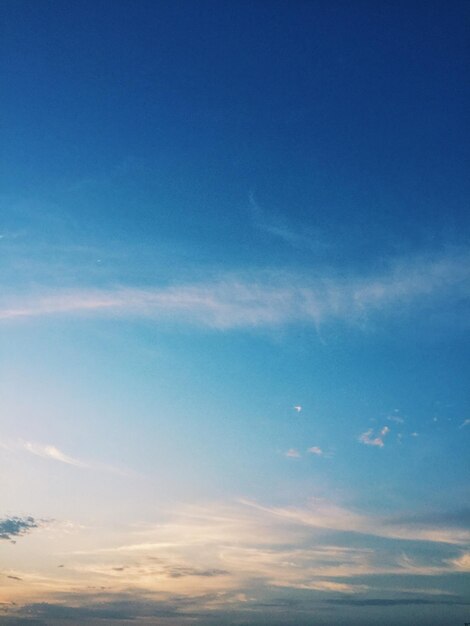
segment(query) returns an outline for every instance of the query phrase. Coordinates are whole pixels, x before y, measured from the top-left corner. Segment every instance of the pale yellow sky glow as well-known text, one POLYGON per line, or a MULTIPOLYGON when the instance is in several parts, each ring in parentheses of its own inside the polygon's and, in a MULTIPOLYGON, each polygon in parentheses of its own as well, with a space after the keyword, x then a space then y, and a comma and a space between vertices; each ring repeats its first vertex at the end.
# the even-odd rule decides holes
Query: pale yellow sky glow
POLYGON ((470 539, 469 532, 456 533, 449 529, 436 529, 402 525, 394 526, 387 522, 355 513, 326 500, 314 500, 305 509, 273 508, 247 501, 228 505, 214 504, 182 507, 166 515, 161 523, 136 525, 126 528, 118 526, 100 529, 48 521, 41 522, 40 527, 18 539, 16 544, 3 543, 2 582, 0 601, 4 603, 41 601, 58 602, 68 593, 87 593, 91 588, 115 595, 133 590, 160 598, 174 594, 195 597, 213 594, 256 595, 262 587, 296 588, 348 594, 366 592, 370 586, 360 581, 360 577, 380 574, 431 575, 470 571, 469 553, 458 547, 458 557, 442 557, 440 564, 426 565, 413 551, 411 541, 449 542, 457 546, 470 539), (409 554, 398 556, 384 547, 379 554, 367 545, 374 535, 391 539, 410 541, 409 554), (361 539, 357 547, 350 547, 338 531, 351 532, 361 539))

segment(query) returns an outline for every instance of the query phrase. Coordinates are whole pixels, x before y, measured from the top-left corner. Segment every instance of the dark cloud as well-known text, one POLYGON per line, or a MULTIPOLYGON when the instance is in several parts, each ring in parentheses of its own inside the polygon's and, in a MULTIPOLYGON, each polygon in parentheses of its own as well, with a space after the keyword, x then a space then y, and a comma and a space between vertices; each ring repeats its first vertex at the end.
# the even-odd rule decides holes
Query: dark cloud
MULTIPOLYGON (((0 616, 0 626, 14 624, 60 626, 67 624, 71 626, 115 624, 121 626, 130 626, 135 623, 145 626, 153 626, 167 624, 185 626, 310 626, 314 615, 317 626, 332 626, 332 612, 354 613, 355 626, 370 623, 362 619, 369 608, 374 607, 385 610, 389 607, 405 607, 429 605, 434 612, 447 612, 450 605, 469 606, 462 598, 436 597, 429 599, 411 596, 392 599, 386 598, 339 598, 326 600, 317 596, 311 598, 300 592, 297 599, 292 598, 274 597, 263 602, 252 601, 240 604, 231 604, 229 608, 206 608, 215 601, 221 602, 220 594, 210 593, 195 597, 176 595, 150 598, 145 590, 128 590, 118 594, 109 592, 69 593, 60 594, 55 603, 33 603, 11 609, 9 613, 9 619, 19 621, 5 622, 0 616)), ((227 601, 234 601, 234 596, 227 595, 227 601)), ((427 623, 418 621, 415 625, 427 623)))
MULTIPOLYGON (((219 593, 209 593, 194 597, 175 595, 168 597, 164 595, 160 598, 150 598, 145 590, 128 590, 120 593, 108 592, 70 593, 59 594, 55 603, 31 603, 10 610, 10 619, 24 617, 26 626, 30 619, 44 620, 49 626, 68 624, 72 626, 88 624, 95 626, 111 623, 124 626, 135 622, 147 626, 154 626, 167 623, 180 626, 228 626, 246 624, 252 624, 255 617, 251 612, 251 603, 248 613, 244 609, 249 607, 233 607, 229 611, 223 610, 207 609, 208 604, 221 600, 219 593)), ((276 621, 268 621, 270 626, 278 626, 276 621)), ((0 617, 0 626, 5 625, 0 617)), ((269 624, 263 620, 263 626, 269 624)), ((285 626, 285 622, 278 625, 285 626)), ((289 611, 288 605, 285 609, 289 611)))
POLYGON ((251 606, 262 609, 266 608, 269 609, 276 608, 289 609, 293 609, 301 606, 302 604, 299 599, 287 598, 280 598, 278 599, 274 599, 270 601, 262 602, 256 602, 251 606))
POLYGON ((166 568, 166 572, 169 577, 174 578, 184 577, 188 576, 205 577, 215 577, 229 575, 229 571, 225 570, 213 568, 214 569, 200 569, 188 567, 173 567, 169 568, 166 568))
POLYGON ((364 607, 389 607, 413 605, 463 605, 468 606, 470 603, 457 598, 453 599, 441 599, 408 598, 388 599, 382 599, 377 599, 336 599, 326 600, 327 603, 339 606, 364 607))
POLYGON ((22 607, 22 612, 39 617, 49 619, 79 619, 84 621, 91 619, 108 619, 113 620, 132 619, 136 616, 129 603, 123 602, 116 602, 92 607, 80 606, 80 607, 48 603, 40 603, 30 604, 22 607))
POLYGON ((12 540, 12 538, 20 536, 39 526, 39 522, 32 517, 8 517, 0 520, 0 539, 8 540, 12 540))
POLYGON ((14 580, 20 581, 23 580, 23 579, 17 576, 9 575, 7 575, 7 578, 14 580))
POLYGON ((92 593, 86 594, 62 594, 61 601, 56 603, 41 602, 24 605, 18 609, 15 615, 27 616, 29 618, 37 618, 59 622, 68 620, 82 624, 103 620, 117 621, 122 620, 132 621, 147 618, 177 618, 185 624, 185 618, 194 619, 197 615, 194 611, 195 607, 192 599, 182 596, 176 596, 170 599, 150 600, 145 595, 138 592, 125 592, 118 594, 102 592, 92 593))
POLYGON ((0 617, 0 622, 1 626, 48 626, 48 624, 41 619, 38 619, 26 617, 0 617))

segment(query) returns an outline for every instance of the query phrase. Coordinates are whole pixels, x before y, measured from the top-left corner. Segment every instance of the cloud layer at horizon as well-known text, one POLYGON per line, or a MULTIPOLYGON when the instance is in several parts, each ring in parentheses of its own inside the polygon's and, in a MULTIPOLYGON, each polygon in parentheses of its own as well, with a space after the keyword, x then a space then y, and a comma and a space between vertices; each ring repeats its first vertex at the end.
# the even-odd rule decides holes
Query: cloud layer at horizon
MULTIPOLYGON (((462 576, 470 571, 470 536, 461 515, 444 516, 453 523, 435 522, 440 517, 433 514, 413 520, 380 518, 346 508, 332 501, 314 499, 302 507, 272 507, 252 501, 185 506, 167 513, 162 521, 123 529, 114 529, 104 541, 91 529, 58 527, 46 541, 62 545, 64 533, 74 535, 75 549, 62 550, 49 561, 61 563, 60 575, 44 563, 33 575, 25 569, 8 569, 9 588, 16 585, 18 607, 8 610, 9 615, 41 615, 31 603, 42 598, 54 617, 54 607, 73 618, 75 614, 67 608, 72 600, 75 606, 97 610, 88 617, 106 617, 99 609, 120 596, 132 600, 131 616, 145 611, 146 601, 158 604, 181 599, 181 618, 188 617, 183 607, 191 607, 191 616, 197 623, 230 607, 235 617, 238 610, 256 616, 263 615, 261 607, 270 597, 294 590, 313 593, 310 599, 314 606, 348 597, 366 606, 388 596, 391 588, 402 587, 389 601, 408 604, 411 594, 416 603, 449 604, 466 604, 461 597, 448 589, 447 576, 462 576), (428 578, 437 580, 432 586, 424 584, 428 578)), ((115 616, 124 619, 125 615, 120 613, 115 616)))

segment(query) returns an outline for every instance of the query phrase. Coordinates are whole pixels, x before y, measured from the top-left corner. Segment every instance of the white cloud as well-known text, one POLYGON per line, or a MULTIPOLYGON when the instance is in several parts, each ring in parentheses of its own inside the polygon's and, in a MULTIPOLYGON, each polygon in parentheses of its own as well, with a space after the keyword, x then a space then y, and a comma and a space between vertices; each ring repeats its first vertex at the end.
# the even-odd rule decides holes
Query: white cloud
POLYGON ((0 447, 12 451, 19 451, 26 452, 45 459, 50 460, 85 469, 108 471, 122 475, 126 475, 126 472, 117 468, 103 464, 87 462, 83 460, 70 456, 65 453, 52 444, 45 444, 18 439, 17 441, 0 442, 0 447))
POLYGON ((467 297, 470 293, 470 265, 467 254, 433 259, 419 259, 396 262, 380 275, 352 276, 346 277, 336 275, 330 271, 316 277, 280 272, 235 275, 229 274, 212 282, 142 288, 125 287, 101 289, 74 289, 36 293, 21 297, 4 296, 0 306, 0 319, 14 319, 38 316, 67 314, 133 316, 189 322, 220 329, 243 327, 272 327, 298 322, 317 324, 336 319, 355 323, 374 312, 385 311, 396 314, 408 306, 425 302, 428 306, 437 299, 467 297))
POLYGON ((43 458, 49 459, 78 467, 87 468, 91 467, 87 463, 67 455, 53 445, 47 444, 42 444, 26 441, 20 441, 17 447, 43 458))
POLYGON ((378 435, 373 435, 373 429, 370 429, 361 434, 358 439, 362 444, 380 447, 382 448, 384 445, 384 439, 386 435, 390 432, 390 428, 387 426, 385 426, 380 430, 378 435))
POLYGON ((452 560, 451 563, 456 567, 457 571, 461 571, 470 572, 470 552, 465 552, 464 554, 457 558, 452 560))
POLYGON ((351 594, 365 592, 370 588, 367 585, 344 583, 326 580, 318 580, 311 582, 302 582, 293 580, 291 581, 283 581, 273 582, 273 585, 279 587, 286 587, 319 591, 328 592, 333 592, 351 594))
POLYGON ((319 456, 321 456, 324 454, 322 449, 320 447, 314 446, 312 447, 310 447, 307 451, 312 454, 319 456))
POLYGON ((284 455, 288 458, 300 458, 301 455, 297 449, 292 448, 287 451, 286 451, 284 455))
POLYGON ((302 507, 277 507, 263 506, 253 501, 243 500, 243 504, 250 506, 269 515, 307 527, 353 532, 374 536, 384 537, 394 539, 422 540, 454 544, 467 544, 470 540, 470 531, 464 528, 450 527, 428 523, 418 524, 414 523, 400 522, 395 519, 382 518, 346 508, 326 499, 318 498, 312 498, 308 506, 302 507))
POLYGON ((469 425, 470 425, 470 419, 465 419, 461 425, 460 428, 463 428, 469 425))

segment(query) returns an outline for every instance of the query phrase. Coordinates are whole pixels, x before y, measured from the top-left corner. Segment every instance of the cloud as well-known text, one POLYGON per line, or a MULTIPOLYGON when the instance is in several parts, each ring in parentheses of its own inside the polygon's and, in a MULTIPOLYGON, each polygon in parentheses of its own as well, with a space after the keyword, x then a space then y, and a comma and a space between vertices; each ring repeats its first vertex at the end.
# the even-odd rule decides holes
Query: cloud
POLYGON ((288 457, 289 458, 300 458, 301 456, 300 452, 296 449, 292 448, 285 452, 284 456, 288 457))
POLYGON ((380 430, 379 434, 374 436, 373 429, 370 429, 360 435, 358 439, 362 444, 380 447, 382 448, 384 445, 384 438, 390 431, 389 427, 385 426, 380 430))
MULTIPOLYGON (((10 572, 23 577, 28 588, 21 593, 22 585, 11 585, 17 594, 23 593, 26 606, 17 608, 19 613, 50 620, 71 618, 86 624, 99 619, 128 619, 170 617, 179 625, 192 615, 194 623, 209 624, 206 614, 212 615, 214 625, 224 623, 217 619, 217 611, 246 611, 251 615, 266 616, 261 607, 278 598, 308 598, 312 601, 320 602, 354 594, 354 599, 371 599, 371 594, 384 594, 395 599, 408 587, 413 594, 432 595, 433 602, 439 600, 433 577, 466 573, 470 566, 468 548, 455 542, 470 541, 469 531, 445 526, 446 519, 454 517, 452 512, 438 517, 438 524, 433 526, 431 518, 420 523, 418 515, 394 519, 357 512, 327 500, 315 499, 300 507, 285 506, 272 507, 246 501, 227 504, 207 503, 197 506, 183 506, 165 514, 159 523, 132 525, 125 529, 107 528, 104 542, 96 541, 88 527, 74 537, 74 546, 81 544, 84 550, 59 554, 67 560, 66 570, 57 570, 57 549, 48 576, 34 576, 14 569, 10 572), (415 576, 427 576, 427 590, 421 591, 415 576)), ((298 623, 296 609, 292 606, 292 623, 298 623)))
POLYGON ((91 463, 69 456, 52 444, 45 444, 18 439, 17 441, 0 442, 0 447, 12 451, 23 451, 45 459, 55 461, 76 467, 86 469, 90 469, 106 471, 126 476, 126 472, 118 468, 98 463, 91 463))
POLYGON ((319 456, 321 456, 324 454, 322 449, 320 447, 314 446, 309 448, 308 449, 307 451, 312 454, 319 456))
POLYGON ((13 615, 42 618, 51 623, 73 620, 73 624, 103 624, 102 620, 114 620, 128 624, 128 621, 149 624, 161 623, 176 626, 183 624, 213 624, 217 626, 234 622, 226 620, 232 610, 247 603, 244 594, 234 594, 229 592, 205 593, 190 595, 156 593, 152 594, 139 589, 125 589, 119 592, 101 590, 60 594, 56 601, 29 602, 17 607, 13 607, 9 614, 13 615))
POLYGON ((190 567, 174 567, 169 567, 166 571, 169 577, 174 578, 179 578, 188 576, 205 577, 207 578, 212 577, 225 576, 230 573, 226 570, 214 568, 208 569, 201 569, 190 567))
POLYGON ((147 318, 197 324, 216 329, 275 327, 296 323, 318 324, 336 320, 351 323, 363 322, 366 317, 379 312, 397 315, 416 305, 428 307, 454 299, 468 298, 470 294, 470 266, 468 253, 438 258, 421 258, 396 261, 380 274, 339 276, 330 270, 316 276, 279 271, 250 274, 227 274, 211 282, 140 288, 128 286, 89 289, 43 290, 17 297, 5 295, 0 303, 0 320, 17 320, 23 318, 54 315, 118 316, 147 318))
POLYGON ((31 531, 31 530, 39 527, 39 522, 29 515, 28 517, 11 517, 0 519, 0 539, 9 540, 23 535, 31 531))
POLYGON ((362 514, 353 510, 345 508, 333 502, 323 499, 315 498, 310 501, 309 506, 301 507, 274 507, 264 506, 249 500, 241 501, 246 505, 262 511, 268 515, 276 517, 299 526, 357 533, 391 539, 401 539, 413 541, 429 541, 439 543, 461 544, 466 545, 470 540, 470 532, 465 524, 452 522, 445 523, 445 514, 441 514, 441 518, 437 521, 430 519, 419 519, 410 521, 409 516, 401 519, 396 517, 381 517, 362 514))
POLYGON ((470 572, 470 552, 466 552, 457 558, 452 560, 452 564, 455 566, 457 571, 461 571, 470 572))
POLYGON ((419 605, 470 605, 470 603, 457 598, 451 600, 447 599, 438 599, 434 600, 423 598, 406 598, 392 599, 388 598, 370 599, 345 599, 339 598, 326 601, 331 604, 355 607, 387 607, 419 605))
POLYGON ((329 247, 325 242, 324 237, 321 238, 317 232, 309 231, 305 232, 305 228, 300 232, 292 228, 284 217, 276 216, 263 210, 255 199, 254 194, 250 193, 249 198, 251 213, 254 226, 260 230, 275 238, 291 247, 298 249, 305 249, 311 252, 316 252, 323 251, 329 247))
MULTIPOLYGON (((45 602, 41 603, 36 603, 23 606, 19 613, 25 612, 28 615, 33 615, 47 619, 82 620, 82 623, 86 623, 92 619, 120 620, 127 619, 134 619, 135 617, 137 606, 129 603, 114 601, 116 602, 103 602, 96 606, 79 606, 49 603, 45 602)), ((175 615, 175 611, 169 612, 165 610, 159 616, 175 615)))
POLYGON ((470 425, 470 419, 465 419, 461 425, 460 428, 463 428, 469 425, 470 425))
MULTIPOLYGON (((230 611, 234 599, 227 595, 204 594, 194 597, 187 597, 174 594, 166 597, 150 596, 137 590, 126 590, 120 593, 105 592, 68 594, 59 602, 35 602, 12 608, 10 615, 20 616, 17 625, 24 623, 20 620, 25 616, 25 624, 29 624, 28 617, 44 618, 49 623, 64 623, 100 625, 109 621, 125 624, 137 622, 144 624, 168 624, 172 626, 179 626, 183 624, 213 625, 231 624, 230 611), (225 611, 216 610, 222 602, 226 602, 225 611)), ((242 604, 243 600, 239 598, 238 602, 242 604)))
POLYGON ((354 584, 341 582, 337 582, 329 580, 318 580, 304 583, 292 581, 293 582, 280 582, 274 583, 274 586, 279 587, 288 587, 292 588, 310 590, 328 592, 335 592, 343 594, 347 594, 364 592, 368 589, 368 585, 354 584))
POLYGON ((0 623, 3 626, 51 626, 48 624, 41 619, 30 618, 25 616, 23 617, 0 617, 0 623))
MULTIPOLYGON (((137 623, 148 624, 160 623, 175 626, 190 624, 198 626, 232 626, 236 624, 260 626, 268 623, 272 626, 307 626, 312 623, 312 615, 319 624, 331 623, 331 610, 335 610, 334 621, 347 621, 352 619, 351 608, 384 608, 404 606, 430 606, 435 607, 468 606, 468 602, 458 597, 446 597, 424 598, 410 595, 397 598, 381 597, 364 597, 364 593, 356 597, 331 597, 319 599, 317 595, 307 595, 305 591, 298 597, 278 597, 282 590, 278 589, 278 595, 260 599, 242 594, 210 594, 189 598, 174 595, 167 598, 149 597, 142 592, 125 590, 122 594, 98 593, 95 597, 90 594, 79 594, 74 598, 65 598, 60 602, 36 602, 13 608, 6 624, 26 624, 65 623, 98 625, 104 622, 122 624, 137 623), (46 622, 38 622, 33 618, 43 618, 46 622)), ((363 623, 369 619, 362 614, 363 623)))
POLYGON ((42 444, 26 441, 20 441, 18 443, 18 448, 40 457, 56 461, 77 467, 88 468, 88 464, 84 462, 67 455, 53 445, 47 444, 42 444))

